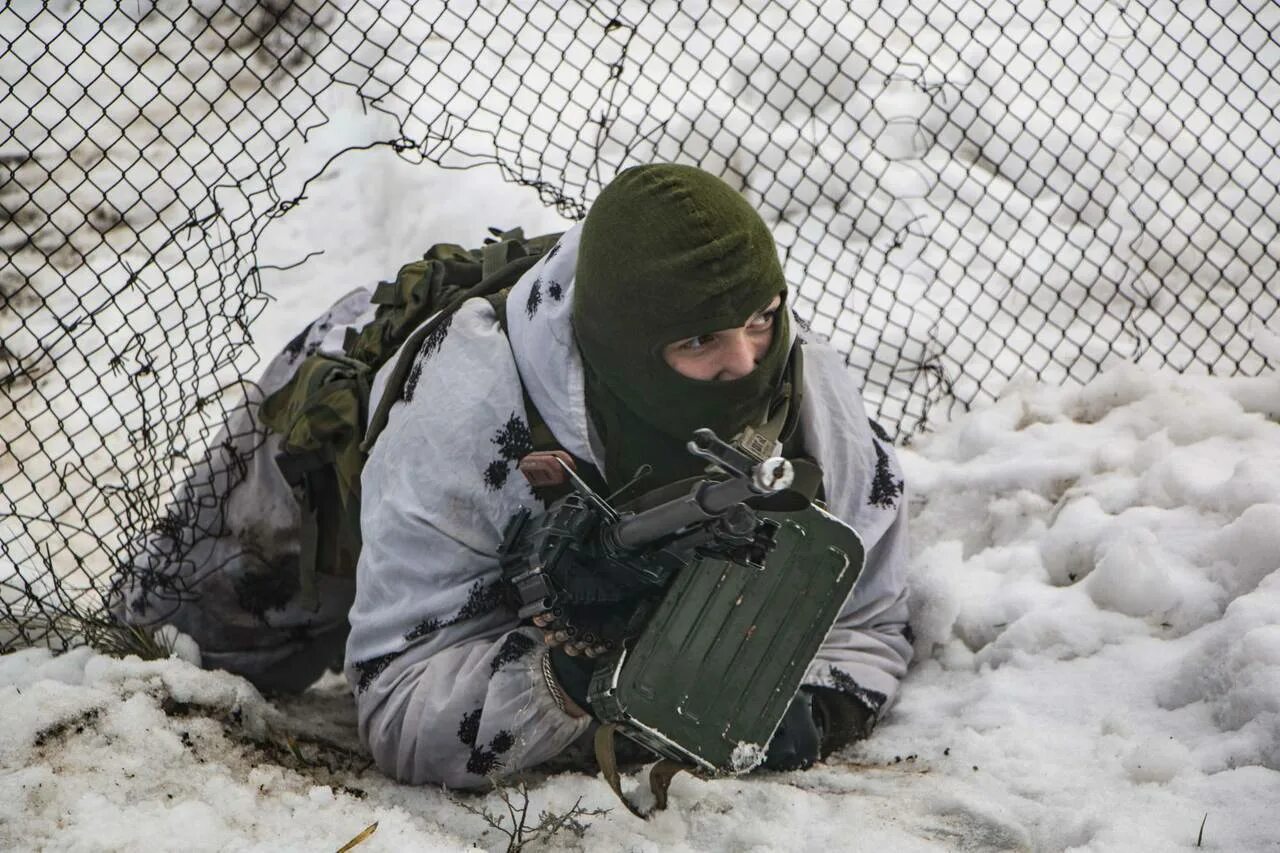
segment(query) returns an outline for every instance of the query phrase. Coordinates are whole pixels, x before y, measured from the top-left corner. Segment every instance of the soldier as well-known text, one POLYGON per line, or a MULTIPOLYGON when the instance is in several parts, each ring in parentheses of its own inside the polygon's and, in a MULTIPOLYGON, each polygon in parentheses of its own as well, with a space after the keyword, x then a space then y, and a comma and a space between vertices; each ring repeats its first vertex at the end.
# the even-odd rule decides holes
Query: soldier
POLYGON ((905 597, 906 515, 902 478, 889 439, 869 422, 842 357, 790 322, 786 288, 773 239, 756 211, 720 179, 692 167, 656 164, 627 169, 604 189, 586 217, 506 297, 506 329, 489 301, 472 299, 452 317, 446 334, 426 342, 414 367, 413 385, 394 406, 364 468, 361 552, 346 669, 356 695, 361 735, 381 768, 404 781, 474 787, 494 770, 516 771, 555 756, 591 728, 583 651, 564 634, 520 624, 502 603, 494 547, 513 512, 537 504, 515 463, 532 448, 529 409, 536 410, 560 446, 613 490, 648 471, 632 489, 648 490, 700 473, 704 465, 684 447, 694 429, 708 426, 724 437, 766 421, 776 404, 792 348, 804 347, 805 367, 798 426, 783 455, 809 455, 821 465, 827 506, 862 535, 869 558, 861 580, 813 663, 770 748, 768 767, 796 769, 866 733, 892 700, 911 654, 905 597))
MULTIPOLYGON (((785 418, 782 455, 817 461, 827 510, 859 532, 867 562, 768 748, 768 768, 799 769, 868 732, 893 701, 911 655, 905 598, 906 512, 902 478, 889 437, 869 421, 842 356, 792 322, 787 289, 772 237, 756 211, 723 181, 696 168, 656 163, 625 170, 603 190, 583 223, 567 231, 501 298, 469 298, 378 372, 367 407, 387 415, 360 474, 359 554, 356 578, 307 573, 306 516, 277 465, 282 435, 263 431, 255 391, 121 577, 114 610, 131 624, 171 623, 198 640, 205 664, 243 674, 264 690, 302 690, 342 656, 356 700, 360 734, 381 769, 402 781, 465 787, 486 784, 489 774, 529 768, 563 752, 594 727, 587 686, 595 646, 572 639, 543 615, 522 623, 505 601, 496 551, 508 522, 519 510, 543 507, 516 464, 539 443, 553 442, 600 492, 649 492, 703 472, 705 464, 685 449, 693 430, 707 426, 724 438, 785 418), (803 348, 803 387, 791 389, 789 369, 803 348)), ((259 385, 267 395, 297 381, 311 353, 351 353, 346 331, 368 327, 380 296, 359 289, 314 322, 269 365, 259 385)), ((602 587, 614 582, 620 609, 630 606, 626 582, 583 568, 602 587)))

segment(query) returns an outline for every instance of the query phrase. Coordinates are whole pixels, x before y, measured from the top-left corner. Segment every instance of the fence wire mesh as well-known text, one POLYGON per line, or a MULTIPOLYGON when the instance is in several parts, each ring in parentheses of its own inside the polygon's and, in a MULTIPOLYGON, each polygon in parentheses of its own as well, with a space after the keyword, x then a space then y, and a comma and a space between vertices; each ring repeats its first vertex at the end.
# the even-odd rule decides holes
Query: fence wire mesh
MULTIPOLYGON (((172 561, 187 559, 195 537, 211 535, 246 442, 218 431, 251 391, 257 356, 252 325, 266 305, 259 249, 281 223, 305 214, 308 186, 327 177, 337 156, 300 178, 290 154, 339 115, 375 116, 366 137, 348 141, 344 159, 387 148, 411 163, 463 168, 489 164, 574 219, 619 167, 656 159, 694 163, 723 176, 755 203, 774 227, 801 318, 829 337, 863 378, 870 407, 903 438, 994 395, 1016 373, 1053 383, 1084 382, 1115 359, 1216 374, 1256 375, 1270 366, 1254 342, 1276 316, 1280 159, 1280 7, 1270 2, 989 2, 902 0, 864 7, 844 2, 428 2, 12 0, 0 13, 0 651, 36 643, 62 646, 110 629, 103 594, 143 538, 166 537, 172 561), (228 476, 203 475, 214 457, 228 476)), ((466 235, 427 234, 423 244, 466 235)), ((426 246, 403 247, 406 262, 426 246)))

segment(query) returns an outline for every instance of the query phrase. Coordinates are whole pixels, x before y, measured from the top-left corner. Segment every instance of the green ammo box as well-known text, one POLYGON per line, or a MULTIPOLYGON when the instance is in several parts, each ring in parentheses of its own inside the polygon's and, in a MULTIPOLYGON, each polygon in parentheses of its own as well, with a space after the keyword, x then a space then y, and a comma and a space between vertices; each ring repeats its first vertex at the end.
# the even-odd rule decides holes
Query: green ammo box
POLYGON ((702 556, 680 571, 643 633, 628 647, 600 661, 591 679, 589 699, 597 717, 660 755, 714 773, 746 773, 764 760, 767 745, 862 570, 865 550, 857 532, 822 509, 814 505, 796 512, 760 512, 779 523, 775 546, 762 569, 702 556))

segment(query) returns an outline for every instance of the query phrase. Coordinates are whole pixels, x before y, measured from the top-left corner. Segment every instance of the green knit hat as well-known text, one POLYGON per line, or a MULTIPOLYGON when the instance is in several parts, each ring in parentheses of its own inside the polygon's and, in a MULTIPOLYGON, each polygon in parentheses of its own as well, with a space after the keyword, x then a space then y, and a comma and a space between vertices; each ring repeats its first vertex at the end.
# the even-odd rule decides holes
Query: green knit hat
MULTIPOLYGON (((741 325, 778 295, 785 295, 785 281, 772 236, 760 216, 745 199, 720 179, 695 167, 671 164, 650 164, 626 169, 602 190, 583 223, 574 284, 573 327, 587 370, 589 401, 594 409, 606 408, 604 423, 635 424, 637 419, 668 439, 668 451, 682 454, 694 428, 711 427, 727 440, 747 425, 761 422, 780 383, 790 346, 786 307, 777 312, 772 343, 754 371, 742 378, 722 382, 687 379, 667 365, 662 353, 665 344, 741 325)), ((622 464, 615 450, 618 436, 605 436, 610 456, 622 464)), ((637 437, 629 434, 620 437, 633 444, 637 437)), ((644 452, 661 456, 655 447, 644 452)))

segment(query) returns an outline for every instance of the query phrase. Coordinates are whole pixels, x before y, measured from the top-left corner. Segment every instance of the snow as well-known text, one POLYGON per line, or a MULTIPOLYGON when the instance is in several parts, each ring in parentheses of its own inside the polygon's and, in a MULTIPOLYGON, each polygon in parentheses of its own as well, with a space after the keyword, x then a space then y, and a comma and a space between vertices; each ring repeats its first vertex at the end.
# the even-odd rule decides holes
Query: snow
POLYGON ((736 774, 748 772, 762 765, 767 757, 767 745, 745 742, 739 742, 735 747, 730 758, 730 765, 736 774))
MULTIPOLYGON (((902 452, 913 501, 912 619, 918 656, 895 708, 870 740, 809 771, 707 781, 679 775, 671 787, 669 809, 644 823, 622 810, 601 778, 581 772, 530 775, 531 810, 612 809, 590 819, 583 839, 557 835, 555 843, 575 849, 1168 850, 1193 848, 1204 820, 1204 850, 1280 850, 1274 807, 1280 800, 1280 375, 1238 380, 1191 377, 1128 366, 1111 370, 1081 389, 1018 384, 995 404, 922 438, 902 452)), ((379 825, 360 850, 502 848, 506 839, 439 790, 398 786, 371 769, 358 751, 346 685, 335 675, 297 699, 269 702, 236 676, 199 670, 179 658, 158 662, 108 659, 83 649, 56 658, 36 649, 0 657, 0 848, 336 849, 374 821, 379 825), (310 765, 290 754, 290 736, 310 765)), ((498 795, 456 795, 469 804, 503 810, 498 795)), ((641 768, 632 768, 623 786, 635 792, 645 784, 641 768)))
MULTIPOLYGON (((968 369, 998 400, 916 439, 902 452, 913 504, 912 615, 917 656, 899 702, 871 739, 811 771, 708 781, 676 776, 668 810, 643 823, 624 812, 600 778, 576 771, 530 777, 530 810, 608 809, 579 839, 563 833, 550 846, 610 850, 1006 850, 1146 851, 1197 847, 1227 851, 1280 850, 1280 455, 1280 377, 1258 365, 1280 353, 1275 311, 1276 158, 1275 5, 1242 3, 1217 20, 1202 3, 884 4, 866 21, 843 2, 801 3, 760 27, 723 3, 662 4, 628 57, 641 69, 690 45, 714 44, 681 90, 637 72, 617 94, 615 128, 600 149, 607 162, 631 132, 653 144, 633 159, 675 157, 675 147, 739 137, 761 153, 702 151, 708 168, 731 168, 785 241, 807 237, 786 260, 803 308, 870 379, 886 383, 889 416, 925 374, 889 373, 874 357, 968 369), (796 93, 786 84, 830 43, 854 48, 843 66, 815 66, 823 91, 796 93), (1260 368, 1254 379, 1182 376, 1152 367, 1163 352, 1179 367, 1260 368), (1057 387, 1094 360, 1107 368, 1084 386, 1057 387), (1044 313, 1037 335, 1010 325, 1016 311, 1044 313), (1002 389, 993 379, 1020 360, 1027 374, 1002 389), (1219 346, 1241 328, 1257 352, 1219 346), (1173 333, 1195 317, 1214 335, 1173 333), (842 291, 854 279, 874 295, 842 291)), ((266 700, 240 678, 197 669, 194 643, 173 635, 174 659, 156 662, 29 650, 0 657, 0 849, 336 849, 376 822, 360 850, 504 848, 507 840, 443 791, 400 786, 374 772, 359 750, 346 684, 334 676, 299 698, 266 700)), ((558 146, 535 125, 474 110, 466 134, 496 130, 498 143, 460 134, 454 172, 424 167, 421 152, 352 148, 402 131, 427 140, 455 117, 424 115, 424 92, 454 86, 449 109, 466 116, 500 44, 448 53, 450 31, 496 4, 462 4, 434 33, 394 1, 378 23, 355 16, 375 42, 413 41, 413 51, 359 49, 365 95, 414 115, 404 128, 342 88, 290 106, 293 116, 331 117, 285 151, 275 199, 307 198, 254 236, 237 213, 264 200, 254 180, 225 197, 227 240, 253 241, 270 305, 253 326, 253 347, 267 356, 338 295, 386 276, 439 238, 477 244, 490 226, 558 231, 568 222, 484 163, 490 152, 545 145, 539 162, 586 181, 596 135, 558 146), (459 66, 453 82, 431 75, 444 55, 459 66)), ((200 181, 147 184, 142 207, 106 157, 49 164, 90 176, 66 202, 37 197, 85 262, 69 281, 117 288, 125 272, 87 230, 84 214, 104 199, 138 217, 144 255, 199 201, 200 181)), ((150 15, 136 38, 128 6, 93 2, 101 28, 58 3, 53 17, 16 3, 3 21, 24 32, 5 61, 22 66, 53 38, 82 64, 143 48, 147 73, 168 81, 166 53, 189 54, 194 14, 177 29, 150 15)), ((600 22, 570 5, 533 50, 509 45, 511 102, 539 97, 583 127, 625 32, 589 57, 571 36, 600 22), (564 55, 581 60, 582 80, 553 86, 543 73, 564 55)), ((109 432, 107 394, 125 392, 125 379, 83 374, 76 408, 25 399, 3 469, 41 443, 55 459, 89 421, 109 432)), ((121 352, 135 328, 164 328, 179 310, 128 293, 87 331, 121 352)), ((10 141, 45 157, 94 107, 41 101, 10 141)), ((87 473, 131 483, 126 424, 86 461, 87 473)), ((33 565, 39 544, 0 516, 0 573, 33 565)), ((11 351, 45 359, 33 333, 53 324, 61 289, 28 330, 0 329, 11 351)), ((232 137, 201 162, 202 178, 246 163, 232 137)), ((228 86, 204 76, 210 110, 243 96, 250 73, 228 86)), ((65 499, 48 517, 95 522, 109 513, 65 499)), ((164 99, 150 99, 146 115, 113 115, 115 125, 173 120, 164 99)), ((7 514, 40 502, 34 462, 28 490, 0 498, 7 514)), ((464 804, 506 812, 499 795, 456 795, 464 804)), ((34 77, 6 71, 33 103, 43 92, 34 77)), ((63 77, 68 104, 98 72, 63 77)), ((14 268, 62 280, 24 253, 14 268)), ((192 246, 168 246, 146 278, 192 246)), ((161 385, 127 392, 163 401, 161 385)), ((976 394, 973 378, 960 378, 956 395, 976 394)), ((211 320, 187 305, 191 328, 211 320)), ((644 788, 636 770, 623 786, 644 788)))

